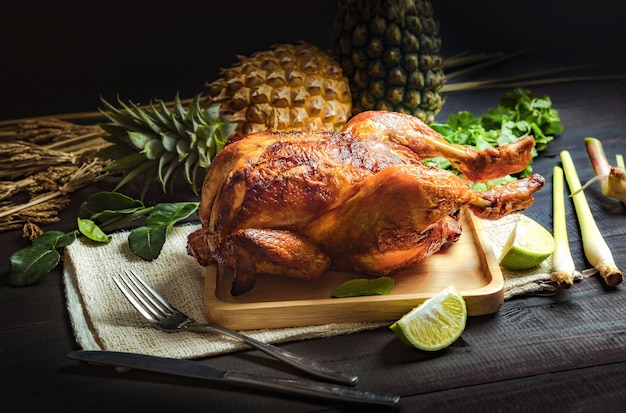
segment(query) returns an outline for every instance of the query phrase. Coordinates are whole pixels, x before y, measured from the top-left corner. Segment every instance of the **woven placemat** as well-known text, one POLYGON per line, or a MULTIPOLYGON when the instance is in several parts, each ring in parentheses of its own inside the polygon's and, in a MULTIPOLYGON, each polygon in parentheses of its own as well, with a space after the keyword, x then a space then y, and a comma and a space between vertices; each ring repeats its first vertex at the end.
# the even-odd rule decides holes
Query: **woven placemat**
MULTIPOLYGON (((226 353, 245 348, 244 344, 220 334, 184 332, 171 335, 151 327, 133 307, 126 301, 112 281, 111 276, 132 268, 143 275, 144 279, 158 291, 167 291, 168 300, 174 303, 181 310, 199 321, 206 321, 203 300, 204 277, 205 269, 186 253, 187 235, 199 227, 198 225, 186 225, 173 228, 169 234, 158 259, 148 262, 136 257, 128 247, 127 232, 116 232, 108 244, 98 244, 82 238, 65 248, 64 267, 64 277, 67 305, 76 340, 84 350, 112 350, 157 355, 176 358, 197 358, 226 353)), ((388 322, 359 323, 330 324, 306 327, 250 330, 245 333, 261 341, 275 343, 324 337, 351 333, 388 326, 388 322)), ((518 295, 540 292, 553 287, 550 283, 551 260, 547 259, 541 266, 529 271, 516 273, 504 271, 505 287, 505 300, 518 295)), ((515 224, 516 215, 495 221, 483 221, 496 257, 500 256, 504 242, 515 224)))

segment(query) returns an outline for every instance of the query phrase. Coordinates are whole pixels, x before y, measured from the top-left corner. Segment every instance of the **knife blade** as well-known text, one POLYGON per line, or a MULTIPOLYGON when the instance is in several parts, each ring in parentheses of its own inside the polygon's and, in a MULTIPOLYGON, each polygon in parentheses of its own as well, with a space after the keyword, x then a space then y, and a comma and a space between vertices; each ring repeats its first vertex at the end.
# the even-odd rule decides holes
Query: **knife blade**
POLYGON ((392 395, 371 392, 329 383, 324 383, 303 379, 289 379, 266 376, 235 371, 218 369, 197 361, 178 359, 115 351, 99 351, 79 350, 68 353, 69 358, 96 364, 130 368, 166 374, 213 381, 225 382, 235 385, 258 389, 264 389, 282 393, 306 396, 350 403, 359 403, 391 406, 396 404, 401 397, 392 395))

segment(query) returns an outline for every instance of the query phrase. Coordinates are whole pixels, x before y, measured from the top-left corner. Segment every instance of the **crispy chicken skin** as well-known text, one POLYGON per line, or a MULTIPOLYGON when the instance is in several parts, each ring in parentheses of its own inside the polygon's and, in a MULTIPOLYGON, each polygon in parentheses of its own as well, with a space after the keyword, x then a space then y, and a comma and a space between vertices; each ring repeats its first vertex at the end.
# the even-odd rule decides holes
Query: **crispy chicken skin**
POLYGON ((449 143, 439 134, 415 117, 408 115, 384 111, 367 111, 356 115, 344 126, 343 132, 348 132, 362 139, 370 139, 390 141, 407 146, 421 158, 427 158, 441 156, 447 159, 470 180, 476 182, 483 182, 522 171, 532 159, 531 149, 535 146, 535 141, 530 135, 512 144, 478 151, 470 147, 449 143))
POLYGON ((495 187, 484 193, 472 191, 468 181, 448 171, 426 166, 420 157, 446 156, 462 169, 464 175, 488 179, 522 170, 528 162, 534 142, 531 136, 517 144, 480 152, 450 144, 416 118, 396 113, 371 111, 354 116, 342 132, 262 132, 251 134, 224 147, 213 160, 204 180, 198 213, 203 227, 189 236, 188 251, 203 265, 215 262, 233 270, 232 295, 241 295, 253 289, 257 274, 274 274, 309 280, 317 279, 327 270, 354 271, 373 276, 391 275, 398 270, 420 262, 460 236, 459 210, 466 205, 479 217, 497 219, 507 214, 522 211, 532 203, 532 196, 546 181, 539 175, 495 187))

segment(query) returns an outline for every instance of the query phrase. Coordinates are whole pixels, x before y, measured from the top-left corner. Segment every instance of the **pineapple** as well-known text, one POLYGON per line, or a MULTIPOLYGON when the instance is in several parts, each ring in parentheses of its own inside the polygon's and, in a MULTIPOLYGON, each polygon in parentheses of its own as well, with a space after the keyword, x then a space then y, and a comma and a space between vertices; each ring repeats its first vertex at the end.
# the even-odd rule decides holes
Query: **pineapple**
POLYGON ((141 199, 145 194, 151 181, 156 177, 162 185, 164 192, 172 192, 175 173, 182 169, 187 181, 195 193, 198 193, 198 171, 208 167, 212 158, 225 144, 237 125, 229 121, 228 116, 220 113, 220 104, 215 104, 202 109, 200 103, 201 96, 197 95, 191 102, 187 110, 176 95, 172 111, 162 100, 145 107, 141 107, 135 104, 125 104, 119 100, 122 109, 118 109, 102 98, 102 101, 108 111, 102 111, 113 123, 100 125, 109 134, 102 137, 113 144, 98 151, 95 156, 113 161, 103 168, 105 172, 121 172, 124 176, 118 184, 116 190, 136 178, 141 178, 141 199))
POLYGON ((327 52, 323 52, 311 44, 301 42, 297 44, 278 44, 267 50, 257 52, 248 57, 239 56, 239 62, 230 68, 222 70, 222 77, 208 85, 208 95, 204 100, 204 104, 221 103, 223 112, 232 115, 229 121, 238 123, 233 139, 252 132, 271 130, 277 131, 318 129, 333 130, 340 130, 351 115, 351 96, 348 82, 339 63, 327 52))
POLYGON ((388 110, 414 115, 430 125, 444 104, 440 93, 445 81, 443 69, 443 58, 440 54, 441 44, 438 21, 434 18, 431 2, 427 0, 347 0, 340 3, 332 29, 333 52, 339 57, 345 75, 349 78, 352 98, 352 115, 367 110, 388 110))
POLYGON ((351 112, 351 99, 348 81, 339 64, 328 52, 322 52, 314 46, 303 42, 295 45, 286 44, 274 46, 269 50, 257 52, 250 57, 240 57, 240 63, 221 72, 223 76, 208 85, 208 95, 197 95, 186 110, 177 95, 172 110, 162 100, 144 107, 119 101, 121 110, 102 99, 106 111, 102 111, 113 123, 101 125, 108 135, 103 138, 113 144, 97 152, 98 157, 113 160, 104 169, 110 172, 121 172, 124 176, 115 190, 136 179, 141 179, 142 198, 154 176, 162 183, 164 192, 172 192, 175 172, 183 170, 187 181, 194 191, 198 192, 198 172, 209 166, 212 158, 225 144, 251 132, 271 130, 277 131, 317 129, 340 130, 347 121, 351 112))

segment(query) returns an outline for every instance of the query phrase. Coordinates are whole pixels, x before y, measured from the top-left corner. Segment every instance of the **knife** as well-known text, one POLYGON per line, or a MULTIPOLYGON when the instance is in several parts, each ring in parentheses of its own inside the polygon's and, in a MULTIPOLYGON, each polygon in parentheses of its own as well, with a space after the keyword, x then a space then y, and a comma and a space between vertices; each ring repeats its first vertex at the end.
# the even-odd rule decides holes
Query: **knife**
POLYGON ((91 351, 79 350, 68 353, 69 358, 96 364, 131 368, 167 374, 214 381, 218 381, 251 388, 272 390, 272 391, 351 403, 359 403, 391 406, 396 404, 401 397, 370 392, 334 384, 316 382, 304 379, 297 380, 272 377, 229 370, 221 370, 196 361, 161 357, 132 353, 112 351, 91 351))

